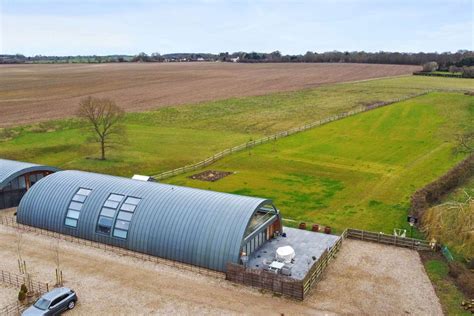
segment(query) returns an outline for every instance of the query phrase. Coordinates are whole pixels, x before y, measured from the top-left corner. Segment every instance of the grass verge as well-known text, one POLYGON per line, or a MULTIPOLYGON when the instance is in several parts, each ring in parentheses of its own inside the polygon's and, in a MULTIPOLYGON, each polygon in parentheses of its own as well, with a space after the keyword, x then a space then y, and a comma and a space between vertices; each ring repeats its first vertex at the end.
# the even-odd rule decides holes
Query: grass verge
POLYGON ((461 306, 461 301, 469 301, 455 285, 452 279, 449 275, 449 269, 448 265, 439 253, 421 253, 421 257, 427 274, 431 281, 442 306, 443 310, 446 315, 473 315, 469 312, 464 310, 461 306))

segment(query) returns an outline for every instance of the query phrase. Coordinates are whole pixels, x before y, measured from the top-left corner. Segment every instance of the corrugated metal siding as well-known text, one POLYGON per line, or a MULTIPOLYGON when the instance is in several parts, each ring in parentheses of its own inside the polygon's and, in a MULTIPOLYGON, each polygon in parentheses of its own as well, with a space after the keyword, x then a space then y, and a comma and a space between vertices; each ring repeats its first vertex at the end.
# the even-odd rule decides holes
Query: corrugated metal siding
POLYGON ((17 161, 8 160, 4 159, 0 159, 0 189, 7 185, 10 181, 21 175, 29 172, 38 171, 42 171, 42 170, 54 172, 59 170, 59 169, 52 167, 17 161))
POLYGON ((148 182, 78 171, 61 171, 47 177, 32 187, 25 195, 18 208, 17 218, 20 223, 75 236, 86 239, 124 247, 132 250, 220 271, 224 271, 228 262, 238 263, 242 240, 247 226, 253 214, 260 205, 270 203, 270 200, 148 182), (117 238, 104 236, 95 232, 100 210, 110 193, 120 194, 137 197, 142 199, 136 210, 131 222, 127 240, 122 240, 117 238), (77 228, 69 228, 63 225, 70 200, 80 187, 92 189, 92 193, 87 198, 82 209, 77 228))

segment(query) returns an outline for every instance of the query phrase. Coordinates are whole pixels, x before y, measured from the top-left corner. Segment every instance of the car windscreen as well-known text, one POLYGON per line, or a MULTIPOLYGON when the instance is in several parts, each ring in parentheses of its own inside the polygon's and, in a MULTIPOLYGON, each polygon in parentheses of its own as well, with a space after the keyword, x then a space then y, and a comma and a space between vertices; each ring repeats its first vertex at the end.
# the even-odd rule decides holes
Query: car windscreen
POLYGON ((50 303, 50 301, 46 299, 42 298, 40 298, 34 305, 34 307, 39 308, 37 309, 45 310, 49 307, 50 303))

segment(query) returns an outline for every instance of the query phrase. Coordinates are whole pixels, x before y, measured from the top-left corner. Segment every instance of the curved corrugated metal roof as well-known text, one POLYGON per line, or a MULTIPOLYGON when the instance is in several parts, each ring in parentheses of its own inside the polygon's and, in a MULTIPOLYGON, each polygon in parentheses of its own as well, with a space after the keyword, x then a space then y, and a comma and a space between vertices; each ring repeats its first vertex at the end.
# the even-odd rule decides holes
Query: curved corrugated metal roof
POLYGON ((38 171, 49 171, 54 172, 59 170, 59 169, 52 167, 41 165, 24 162, 8 160, 4 159, 0 159, 0 189, 7 185, 10 181, 21 175, 29 172, 38 171))
POLYGON ((25 195, 18 208, 17 219, 20 223, 82 238, 114 245, 160 257, 166 258, 224 272, 227 262, 238 262, 245 231, 253 214, 262 205, 272 203, 269 200, 157 183, 146 182, 113 176, 76 171, 60 171, 47 177, 32 187, 25 195), (102 235, 96 232, 97 221, 103 205, 111 193, 142 198, 132 219, 126 240, 102 235), (64 225, 65 218, 70 201, 79 188, 85 188, 93 190, 85 201, 81 211, 77 228, 71 228, 64 225))

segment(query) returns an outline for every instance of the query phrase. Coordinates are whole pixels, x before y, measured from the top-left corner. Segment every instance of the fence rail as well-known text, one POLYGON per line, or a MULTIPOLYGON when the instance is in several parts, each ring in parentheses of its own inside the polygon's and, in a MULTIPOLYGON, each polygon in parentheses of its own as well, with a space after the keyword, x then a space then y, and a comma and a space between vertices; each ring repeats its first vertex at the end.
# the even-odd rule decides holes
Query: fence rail
MULTIPOLYGON (((43 294, 49 291, 49 284, 35 281, 33 281, 29 275, 21 275, 9 272, 9 271, 0 270, 0 283, 6 284, 15 287, 19 290, 22 284, 24 284, 28 288, 29 298, 28 302, 34 301, 38 297, 43 294)), ((24 304, 17 301, 17 302, 10 304, 6 306, 0 307, 0 315, 20 315, 30 304, 24 304)))
POLYGON ((245 268, 244 266, 232 263, 227 264, 226 280, 236 283, 267 290, 289 297, 304 300, 304 295, 303 290, 302 281, 293 279, 289 277, 259 269, 245 268))
POLYGON ((401 237, 361 230, 353 229, 347 229, 342 233, 340 237, 332 247, 324 251, 323 253, 313 265, 303 280, 297 280, 267 272, 262 270, 246 268, 242 266, 233 264, 228 265, 227 270, 226 279, 233 282, 269 290, 283 295, 302 300, 308 295, 313 287, 320 281, 325 270, 329 264, 336 256, 346 238, 359 239, 359 240, 375 242, 388 245, 408 248, 416 250, 432 250, 431 245, 427 241, 418 239, 401 237))
MULTIPOLYGON (((61 234, 17 223, 14 217, 8 216, 0 216, 0 224, 59 239, 112 252, 121 255, 129 256, 138 259, 194 272, 218 278, 224 278, 230 281, 267 290, 290 297, 302 300, 321 278, 326 268, 335 257, 346 238, 356 239, 418 250, 432 250, 430 243, 424 240, 394 236, 385 234, 355 229, 348 229, 344 231, 334 245, 325 251, 313 265, 303 280, 297 280, 258 269, 251 269, 232 263, 228 264, 226 273, 211 270, 204 268, 157 257, 114 246, 61 234)), ((1 272, 0 281, 20 287, 25 281, 24 276, 1 272)), ((48 284, 35 283, 34 289, 41 291, 48 290, 48 284)))
POLYGON ((29 306, 18 302, 16 302, 6 306, 0 307, 0 315, 4 316, 8 316, 12 315, 17 316, 21 315, 21 313, 29 306))
POLYGON ((352 229, 347 229, 346 233, 348 238, 357 239, 366 241, 370 241, 390 245, 424 251, 433 249, 428 241, 419 239, 402 237, 380 233, 366 231, 362 230, 352 229))
POLYGON ((162 264, 171 267, 194 272, 222 279, 225 278, 225 274, 221 272, 189 264, 171 260, 133 251, 123 248, 93 241, 62 234, 30 226, 20 224, 11 216, 0 216, 0 224, 22 230, 63 240, 82 245, 99 249, 120 255, 127 256, 146 261, 158 264, 162 264))
POLYGON ((7 284, 16 287, 19 289, 23 283, 27 287, 29 292, 40 295, 49 291, 49 284, 36 281, 34 281, 27 275, 19 275, 8 271, 0 270, 0 283, 7 284))
POLYGON ((199 162, 154 175, 153 176, 156 180, 160 180, 192 171, 208 166, 221 159, 229 155, 243 150, 252 148, 256 146, 301 132, 311 129, 315 127, 324 125, 331 122, 371 110, 388 105, 424 95, 431 91, 423 91, 425 92, 410 95, 403 97, 387 101, 374 103, 374 104, 363 107, 338 114, 310 123, 284 131, 259 139, 250 141, 246 143, 221 151, 206 159, 199 162))
POLYGON ((258 269, 246 268, 244 266, 231 263, 227 265, 226 279, 232 282, 268 290, 283 295, 300 300, 304 299, 311 289, 321 277, 325 269, 335 256, 342 245, 343 241, 346 236, 346 232, 344 232, 334 245, 325 251, 313 265, 303 280, 297 280, 290 277, 284 276, 258 269))
POLYGON ((334 245, 329 250, 325 250, 324 252, 315 264, 313 265, 303 281, 303 292, 305 296, 311 289, 315 282, 319 281, 323 273, 328 265, 335 257, 337 253, 340 249, 344 240, 347 236, 347 230, 343 232, 343 233, 334 245))

